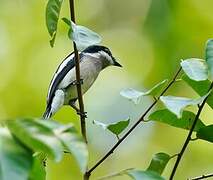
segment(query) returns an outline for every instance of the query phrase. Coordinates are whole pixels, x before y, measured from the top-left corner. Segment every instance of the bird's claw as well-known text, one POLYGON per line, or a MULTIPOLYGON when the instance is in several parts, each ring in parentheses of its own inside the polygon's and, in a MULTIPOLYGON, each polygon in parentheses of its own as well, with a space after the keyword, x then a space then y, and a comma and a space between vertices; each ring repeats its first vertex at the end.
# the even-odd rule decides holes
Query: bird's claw
POLYGON ((76 79, 73 83, 73 85, 76 85, 81 84, 82 86, 83 82, 83 78, 82 80, 81 78, 79 83, 76 79))
POLYGON ((87 112, 85 112, 77 111, 77 114, 83 117, 83 118, 87 118, 87 112))

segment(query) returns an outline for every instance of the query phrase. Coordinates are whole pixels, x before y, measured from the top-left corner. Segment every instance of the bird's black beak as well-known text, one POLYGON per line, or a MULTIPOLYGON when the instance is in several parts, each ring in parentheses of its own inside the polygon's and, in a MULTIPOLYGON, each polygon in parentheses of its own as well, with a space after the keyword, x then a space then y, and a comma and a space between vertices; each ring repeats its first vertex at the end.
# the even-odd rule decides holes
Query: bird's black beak
POLYGON ((114 66, 122 67, 122 65, 118 63, 114 57, 113 56, 114 66))

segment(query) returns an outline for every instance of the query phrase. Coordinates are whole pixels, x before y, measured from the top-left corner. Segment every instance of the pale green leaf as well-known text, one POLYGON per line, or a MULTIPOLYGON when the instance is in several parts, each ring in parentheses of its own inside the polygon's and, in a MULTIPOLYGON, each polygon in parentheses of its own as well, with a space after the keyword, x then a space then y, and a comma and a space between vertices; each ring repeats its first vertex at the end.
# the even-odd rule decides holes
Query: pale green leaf
POLYGON ((189 58, 191 59, 187 59, 181 62, 181 66, 183 70, 190 79, 197 81, 203 81, 208 79, 208 68, 206 62, 204 60, 195 58, 189 58))
MULTIPOLYGON (((209 88, 211 83, 209 80, 201 81, 197 82, 199 81, 195 81, 190 79, 185 75, 181 77, 183 78, 182 79, 190 86, 201 96, 205 95, 209 88)), ((211 92, 206 102, 207 102, 207 103, 213 110, 213 92, 211 92)))
POLYGON ((78 50, 81 51, 88 47, 89 46, 93 45, 98 44, 100 43, 102 39, 100 35, 95 32, 91 30, 86 27, 80 25, 76 25, 76 24, 72 22, 71 25, 72 29, 73 30, 68 32, 71 33, 69 36, 72 40, 76 43, 77 47, 78 50))
POLYGON ((133 104, 139 104, 141 97, 142 96, 147 96, 149 95, 156 96, 163 87, 164 87, 168 80, 167 79, 157 84, 149 90, 145 92, 138 91, 134 89, 130 88, 125 89, 120 92, 120 95, 124 97, 133 102, 135 103, 133 104))
POLYGON ((164 104, 168 110, 169 110, 175 114, 176 114, 178 118, 180 118, 182 117, 182 113, 184 109, 188 106, 192 106, 201 104, 205 98, 209 95, 211 91, 209 92, 205 95, 201 97, 196 99, 192 99, 183 97, 169 96, 161 96, 160 99, 164 104))
POLYGON ((127 128, 129 124, 130 120, 131 119, 126 119, 128 120, 119 121, 114 123, 106 124, 103 123, 98 121, 93 121, 94 123, 95 124, 102 127, 104 130, 108 129, 108 130, 117 136, 127 128))

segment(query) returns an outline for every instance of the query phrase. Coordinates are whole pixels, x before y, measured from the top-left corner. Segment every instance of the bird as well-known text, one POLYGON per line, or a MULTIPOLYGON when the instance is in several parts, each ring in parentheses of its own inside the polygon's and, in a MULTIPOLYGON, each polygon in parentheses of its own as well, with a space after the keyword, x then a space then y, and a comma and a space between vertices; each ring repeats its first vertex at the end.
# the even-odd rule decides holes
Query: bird
MULTIPOLYGON (((43 115, 43 119, 48 119, 52 117, 62 106, 67 105, 71 106, 79 114, 81 113, 79 109, 75 104, 78 98, 77 90, 76 85, 75 60, 75 56, 74 52, 70 53, 61 63, 58 67, 53 76, 49 86, 46 103, 46 109, 43 115)), ((123 67, 114 57, 111 52, 110 48, 100 45, 91 45, 79 53, 79 59, 80 73, 82 93, 84 95, 87 91, 93 84, 102 70, 109 66, 114 66, 123 67)))

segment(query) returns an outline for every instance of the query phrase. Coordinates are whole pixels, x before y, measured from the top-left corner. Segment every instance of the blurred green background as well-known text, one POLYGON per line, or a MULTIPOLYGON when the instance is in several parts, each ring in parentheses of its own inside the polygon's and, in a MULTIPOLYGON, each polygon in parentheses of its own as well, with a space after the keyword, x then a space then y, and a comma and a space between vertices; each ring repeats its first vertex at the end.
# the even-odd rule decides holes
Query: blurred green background
MULTIPOLYGON (((131 87, 139 90, 143 90, 152 86, 163 79, 171 77, 178 68, 180 59, 192 57, 204 58, 205 41, 213 36, 213 0, 136 0, 132 1, 116 0, 82 0, 76 2, 76 13, 77 23, 86 26, 100 34, 103 38, 103 44, 110 48, 123 66, 123 69, 111 67, 103 71, 93 86, 84 96, 86 110, 89 114, 87 118, 90 155, 89 167, 106 152, 116 140, 113 136, 92 124, 93 120, 108 122, 131 118, 131 124, 137 120, 144 109, 153 99, 144 97, 137 107, 119 95, 121 89, 131 87)), ((72 51, 72 42, 67 38, 67 26, 60 20, 54 49, 49 46, 49 38, 45 23, 45 8, 47 1, 37 0, 0 0, 0 120, 10 119, 22 116, 29 116, 40 117, 44 111, 47 91, 51 78, 57 66, 66 55, 72 51)), ((153 154, 163 151, 172 155, 179 151, 188 132, 162 124, 146 123, 139 126, 120 147, 116 150, 112 156, 93 173, 92 179, 127 168, 133 167, 143 169, 147 167, 153 154)), ((206 173, 213 172, 213 145, 203 141, 196 141, 189 146, 180 165, 175 179, 184 179, 206 173)), ((60 163, 48 162, 48 180, 59 180, 81 179, 81 175, 75 161, 66 154, 64 160, 60 163)), ((68 107, 64 107, 53 118, 64 123, 73 122, 79 130, 79 121, 74 111, 68 107)), ((167 94, 194 97, 198 96, 184 82, 179 82, 167 94)), ((213 112, 207 106, 202 114, 203 121, 207 124, 212 123, 213 112)), ((68 0, 64 0, 61 17, 69 17, 68 0)), ((170 161, 163 175, 168 178, 174 161, 170 161)), ((128 177, 122 176, 113 179, 129 179, 128 177)), ((163 107, 159 103, 159 108, 163 107)))

